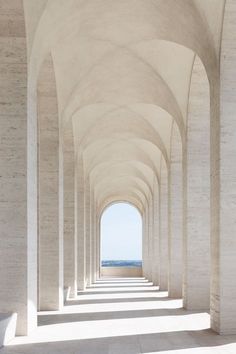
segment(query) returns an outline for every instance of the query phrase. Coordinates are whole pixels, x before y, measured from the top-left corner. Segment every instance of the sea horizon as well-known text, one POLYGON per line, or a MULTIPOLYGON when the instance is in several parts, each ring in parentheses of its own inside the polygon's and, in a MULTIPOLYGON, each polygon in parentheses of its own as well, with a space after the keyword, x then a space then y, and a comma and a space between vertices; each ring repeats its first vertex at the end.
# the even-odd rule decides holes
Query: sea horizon
POLYGON ((142 267, 142 260, 102 260, 101 265, 103 267, 142 267))

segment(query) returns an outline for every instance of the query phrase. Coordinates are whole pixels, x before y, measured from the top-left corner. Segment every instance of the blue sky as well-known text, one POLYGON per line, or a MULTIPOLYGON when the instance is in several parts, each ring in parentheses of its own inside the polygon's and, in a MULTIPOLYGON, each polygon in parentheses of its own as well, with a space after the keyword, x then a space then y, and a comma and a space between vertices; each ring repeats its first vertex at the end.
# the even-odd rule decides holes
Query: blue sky
POLYGON ((101 260, 142 260, 142 222, 141 217, 136 208, 126 203, 118 203, 112 205, 104 211, 101 221, 101 260))

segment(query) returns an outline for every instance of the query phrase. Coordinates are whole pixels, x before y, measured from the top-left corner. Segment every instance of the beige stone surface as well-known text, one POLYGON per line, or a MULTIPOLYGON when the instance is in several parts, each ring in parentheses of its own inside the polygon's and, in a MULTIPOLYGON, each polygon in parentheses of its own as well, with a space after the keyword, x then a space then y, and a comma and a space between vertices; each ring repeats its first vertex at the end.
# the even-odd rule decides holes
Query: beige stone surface
POLYGON ((171 153, 171 157, 169 181, 169 230, 169 248, 168 252, 169 258, 168 281, 168 287, 169 295, 174 298, 178 298, 182 297, 183 269, 183 224, 184 220, 183 205, 183 180, 182 157, 182 146, 179 132, 176 125, 173 123, 172 132, 171 153))
POLYGON ((38 92, 38 143, 39 147, 38 160, 38 202, 39 214, 38 247, 39 280, 38 284, 39 288, 39 306, 40 310, 57 310, 61 308, 63 304, 63 270, 61 265, 63 261, 61 252, 63 244, 60 220, 60 195, 62 192, 63 185, 61 180, 60 163, 61 158, 59 145, 60 143, 57 98, 52 58, 50 56, 43 64, 39 77, 38 92))
POLYGON ((46 353, 51 354, 55 353, 82 354, 87 353, 91 354, 150 353, 193 354, 197 353, 206 354, 234 354, 236 349, 236 336, 219 336, 209 329, 210 323, 210 317, 207 312, 197 311, 188 311, 182 308, 182 299, 171 299, 167 297, 167 292, 160 291, 144 278, 120 279, 105 278, 98 281, 84 292, 80 292, 77 299, 69 300, 62 311, 40 313, 38 318, 39 326, 32 336, 17 338, 6 347, 0 350, 0 354, 35 354, 46 353))
POLYGON ((28 197, 27 192, 30 188, 29 178, 33 181, 36 174, 30 175, 27 164, 27 127, 28 122, 27 113, 27 51, 23 2, 19 1, 6 2, 1 0, 0 5, 0 123, 0 251, 0 277, 1 281, 0 292, 0 313, 18 313, 17 334, 26 334, 31 327, 36 328, 36 311, 35 304, 37 296, 36 291, 37 267, 36 258, 37 240, 35 231, 36 227, 35 212, 28 209, 28 197), (32 227, 28 220, 31 215, 32 227))
POLYGON ((186 180, 186 186, 184 191, 186 219, 185 221, 184 250, 184 279, 183 288, 184 306, 188 309, 204 309, 208 310, 210 306, 210 108, 209 85, 207 76, 205 70, 201 61, 196 57, 194 63, 192 74, 189 98, 187 132, 186 157, 187 161, 184 167, 184 171, 186 180))
POLYGON ((76 166, 75 175, 75 221, 76 224, 75 229, 77 240, 77 255, 78 259, 77 264, 77 282, 78 290, 84 290, 86 285, 86 255, 85 222, 84 224, 85 218, 85 214, 84 203, 85 199, 83 185, 84 187, 83 180, 83 164, 81 160, 76 166))
POLYGON ((65 150, 63 156, 63 160, 64 174, 63 178, 64 184, 64 242, 63 246, 64 254, 64 287, 70 287, 71 291, 71 296, 76 296, 77 288, 77 235, 75 231, 75 161, 74 150, 65 150))
MULTIPOLYGON (((0 239, 0 312, 17 312, 17 334, 26 334, 36 326, 36 308, 58 308, 62 300, 64 286, 71 287, 74 298, 78 289, 83 290, 100 276, 100 218, 104 209, 115 202, 129 202, 141 212, 143 223, 143 274, 162 290, 168 290, 171 297, 184 297, 184 304, 188 309, 210 308, 211 327, 220 334, 236 333, 236 250, 235 231, 236 179, 235 110, 236 15, 235 0, 66 0, 0 0, 0 239), (47 62, 49 57, 53 65, 41 75, 47 62)), ((119 351, 119 345, 113 347, 111 352, 119 351)))
POLYGON ((220 90, 220 118, 221 136, 219 148, 220 150, 220 157, 218 175, 220 186, 219 190, 220 192, 218 204, 217 203, 218 211, 219 228, 213 243, 214 250, 213 259, 214 263, 212 285, 212 305, 211 309, 212 319, 212 328, 222 334, 228 334, 235 333, 236 327, 236 320, 235 315, 236 307, 235 258, 236 253, 235 232, 235 179, 236 165, 234 160, 235 154, 235 97, 235 65, 236 55, 234 43, 235 43, 236 25, 235 19, 236 9, 235 1, 226 1, 222 38, 220 90))
POLYGON ((169 209, 168 205, 169 201, 168 194, 168 171, 165 162, 162 157, 161 165, 160 188, 159 210, 160 214, 160 227, 159 250, 160 254, 159 259, 159 266, 160 274, 159 285, 161 290, 168 290, 168 278, 169 252, 168 254, 169 238, 166 236, 169 235, 169 220, 168 215, 169 209))
POLYGON ((109 278, 116 277, 132 277, 141 277, 142 275, 142 267, 101 267, 100 273, 101 275, 101 277, 111 277, 109 278))

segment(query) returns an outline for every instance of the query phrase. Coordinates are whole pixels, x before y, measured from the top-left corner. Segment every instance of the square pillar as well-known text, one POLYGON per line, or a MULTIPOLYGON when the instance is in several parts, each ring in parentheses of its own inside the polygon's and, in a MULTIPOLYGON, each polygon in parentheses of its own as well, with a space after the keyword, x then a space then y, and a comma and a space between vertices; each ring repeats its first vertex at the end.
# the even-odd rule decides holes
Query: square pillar
POLYGON ((23 1, 1 1, 1 19, 2 25, 0 31, 0 160, 0 312, 17 312, 17 335, 26 335, 37 326, 37 172, 37 151, 35 99, 35 87, 30 91, 33 97, 31 114, 27 119, 27 55, 23 1), (27 151, 30 147, 30 152, 27 159, 27 151))
POLYGON ((64 290, 63 287, 63 161, 62 144, 59 133, 59 126, 56 85, 52 57, 48 56, 42 66, 38 81, 38 130, 39 152, 38 156, 39 172, 38 176, 39 180, 39 259, 39 304, 40 310, 59 310, 63 305, 64 290))
POLYGON ((75 198, 76 203, 75 208, 75 213, 77 240, 77 282, 78 290, 84 290, 86 286, 86 252, 85 233, 84 200, 85 197, 84 188, 83 163, 80 159, 76 165, 75 182, 76 189, 75 190, 75 198))

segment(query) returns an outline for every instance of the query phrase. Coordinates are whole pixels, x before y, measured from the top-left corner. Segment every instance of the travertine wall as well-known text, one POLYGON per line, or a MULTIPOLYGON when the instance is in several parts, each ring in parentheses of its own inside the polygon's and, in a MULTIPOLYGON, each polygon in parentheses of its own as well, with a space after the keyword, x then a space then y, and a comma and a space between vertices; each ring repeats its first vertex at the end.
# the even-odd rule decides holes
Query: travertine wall
POLYGON ((162 159, 161 166, 160 191, 160 215, 159 213, 160 221, 160 246, 159 244, 160 252, 159 264, 160 270, 160 280, 159 284, 160 286, 160 290, 168 290, 168 269, 169 265, 168 258, 168 236, 169 230, 168 207, 168 173, 165 161, 162 159))
POLYGON ((173 124, 172 131, 170 172, 169 195, 169 218, 170 222, 169 237, 169 255, 168 284, 169 296, 175 298, 182 298, 183 257, 183 182, 182 159, 182 147, 180 135, 176 124, 173 124))
POLYGON ((157 180, 155 180, 153 184, 153 233, 152 254, 152 281, 154 285, 159 285, 160 283, 160 248, 159 249, 160 243, 160 237, 159 218, 160 214, 159 207, 159 186, 157 180))
MULTIPOLYGON (((27 72, 27 54, 23 0, 7 2, 0 1, 0 120, 0 164, 1 168, 0 179, 0 252, 0 312, 14 312, 18 313, 17 334, 24 335, 36 326, 37 321, 36 312, 36 293, 37 287, 36 258, 37 241, 34 224, 31 229, 32 233, 28 233, 28 210, 27 187, 28 176, 27 163, 27 72)), ((32 222, 36 221, 34 217, 34 210, 32 210, 32 222)), ((29 175, 34 184, 34 175, 29 175)))
POLYGON ((84 215, 85 211, 84 206, 84 200, 85 196, 84 196, 83 165, 82 161, 79 161, 76 166, 75 177, 75 199, 76 197, 75 217, 77 237, 77 255, 78 259, 77 264, 77 280, 78 290, 85 290, 86 274, 86 258, 85 254, 86 254, 85 234, 84 215))
POLYGON ((147 278, 151 280, 149 281, 153 281, 154 273, 153 261, 153 257, 154 237, 154 211, 153 200, 152 196, 150 196, 148 202, 148 269, 147 278))
POLYGON ((63 304, 63 257, 62 253, 63 245, 62 215, 60 210, 63 206, 60 200, 63 189, 63 165, 59 162, 62 157, 60 146, 59 124, 56 85, 52 59, 50 55, 44 62, 41 70, 38 82, 38 144, 39 148, 38 159, 38 182, 39 232, 38 230, 39 244, 38 254, 39 260, 39 304, 40 310, 57 310, 61 308, 63 304))
POLYGON ((218 204, 218 212, 219 226, 218 233, 212 234, 212 246, 213 250, 212 255, 214 257, 212 278, 211 305, 211 314, 212 328, 222 334, 229 334, 236 333, 236 284, 235 280, 236 268, 236 240, 235 236, 236 226, 235 218, 236 212, 236 190, 235 186, 236 170, 235 155, 236 157, 236 118, 235 114, 236 108, 236 73, 235 69, 236 57, 236 50, 235 46, 236 34, 236 3, 232 0, 227 0, 225 8, 222 39, 220 70, 220 157, 219 165, 220 169, 214 173, 220 172, 218 176, 220 183, 218 204))
POLYGON ((186 157, 186 165, 184 166, 185 180, 184 190, 186 221, 185 219, 184 258, 184 277, 183 290, 184 306, 188 309, 196 310, 201 309, 209 309, 210 303, 210 106, 209 83, 205 69, 199 57, 196 57, 194 62, 189 96, 188 111, 187 130, 186 157))
POLYGON ((95 232, 96 224, 94 202, 94 197, 93 193, 90 193, 90 223, 91 241, 91 283, 94 283, 96 279, 96 236, 95 232))
POLYGON ((91 190, 90 195, 90 224, 91 242, 91 249, 90 253, 91 261, 91 283, 94 283, 96 280, 96 247, 95 232, 96 222, 95 215, 94 198, 94 194, 91 190))
POLYGON ((143 272, 143 276, 147 277, 147 240, 146 227, 146 223, 145 212, 143 216, 142 231, 142 252, 143 268, 142 266, 143 272))
POLYGON ((97 239, 96 244, 96 279, 99 279, 100 277, 100 265, 101 259, 100 255, 101 251, 100 236, 100 213, 98 212, 96 216, 96 225, 95 223, 96 230, 96 235, 97 239))
POLYGON ((77 236, 75 228, 75 159, 73 145, 73 140, 70 135, 70 144, 68 141, 64 149, 63 159, 64 179, 64 248, 64 287, 70 287, 70 296, 73 297, 77 295, 77 236), (68 149, 68 144, 71 149, 72 150, 68 149))
POLYGON ((72 295, 76 295, 76 287, 82 290, 100 275, 100 207, 118 201, 130 202, 139 209, 143 217, 143 274, 164 290, 168 288, 170 297, 180 297, 184 286, 184 304, 190 309, 209 308, 209 273, 211 277, 210 303, 212 328, 219 333, 236 333, 236 264, 235 217, 236 213, 235 112, 235 61, 236 5, 234 0, 199 1, 195 0, 135 1, 105 1, 88 0, 82 6, 80 1, 0 0, 0 181, 1 185, 0 212, 1 245, 0 250, 0 312, 18 312, 18 334, 25 334, 36 325, 37 283, 37 227, 39 231, 39 291, 41 308, 59 308, 64 285, 72 287, 72 295), (71 130, 71 139, 64 139, 69 126, 71 130), (47 62, 48 53, 52 53, 54 68, 51 59, 47 62), (37 148, 37 120, 39 131, 39 145, 37 148), (158 189, 153 182, 157 180, 161 183, 158 189), (39 169, 39 180, 37 189, 37 169, 39 169), (64 284, 62 282, 64 257, 64 284), (209 256, 209 231, 211 251, 209 256), (209 124, 209 100, 210 104, 210 129, 209 124), (40 157, 37 168, 37 152, 40 157))
POLYGON ((142 267, 101 267, 101 276, 104 277, 141 277, 142 275, 142 267))
POLYGON ((92 272, 91 265, 91 252, 92 248, 91 239, 91 206, 90 201, 91 203, 90 196, 90 185, 89 180, 86 180, 84 186, 85 197, 84 201, 84 205, 85 219, 84 223, 85 227, 85 232, 86 252, 86 285, 89 286, 91 285, 91 270, 92 272))

